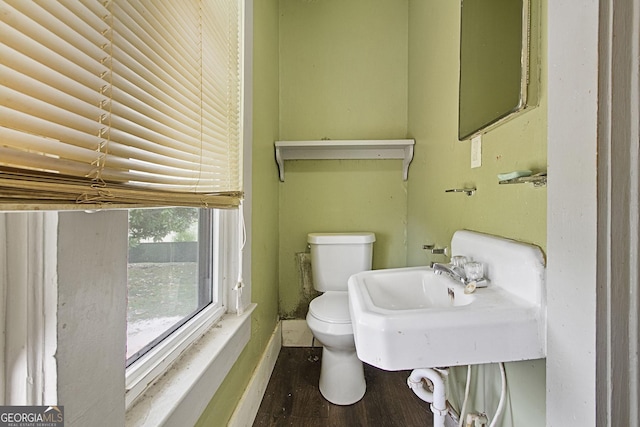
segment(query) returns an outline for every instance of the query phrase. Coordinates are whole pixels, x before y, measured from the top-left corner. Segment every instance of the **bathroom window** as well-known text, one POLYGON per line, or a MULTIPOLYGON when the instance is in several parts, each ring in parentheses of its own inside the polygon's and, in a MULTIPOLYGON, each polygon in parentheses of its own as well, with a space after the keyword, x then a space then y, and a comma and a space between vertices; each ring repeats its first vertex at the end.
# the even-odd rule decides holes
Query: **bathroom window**
POLYGON ((127 320, 127 367, 137 361, 206 307, 211 305, 218 306, 220 302, 217 283, 212 274, 212 260, 211 255, 213 243, 211 209, 177 208, 135 209, 129 210, 128 295, 127 320))
POLYGON ((151 380, 162 372, 192 343, 200 337, 224 314, 229 305, 223 296, 236 294, 232 289, 238 274, 238 220, 240 214, 238 210, 204 209, 177 207, 173 208, 129 209, 129 226, 127 336, 126 370, 127 404, 131 403, 151 380))

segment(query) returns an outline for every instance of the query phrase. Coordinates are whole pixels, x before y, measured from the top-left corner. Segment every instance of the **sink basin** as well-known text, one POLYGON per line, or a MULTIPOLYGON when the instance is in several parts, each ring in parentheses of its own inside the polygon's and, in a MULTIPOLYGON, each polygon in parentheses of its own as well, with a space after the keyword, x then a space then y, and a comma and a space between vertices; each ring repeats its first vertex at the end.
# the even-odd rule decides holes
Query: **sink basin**
POLYGON ((545 326, 546 322, 543 301, 544 258, 538 247, 465 230, 456 232, 452 244, 452 253, 467 256, 484 263, 490 285, 465 295, 463 284, 445 275, 436 275, 430 267, 413 267, 367 271, 352 275, 348 284, 350 308, 358 357, 364 362, 385 370, 400 370, 522 360, 542 358, 546 356, 545 326))
POLYGON ((361 280, 365 288, 367 297, 365 302, 370 310, 392 314, 396 311, 448 308, 469 305, 475 299, 475 295, 464 294, 462 286, 447 277, 433 274, 431 269, 424 267, 417 268, 395 269, 380 270, 363 274, 354 280, 361 280))

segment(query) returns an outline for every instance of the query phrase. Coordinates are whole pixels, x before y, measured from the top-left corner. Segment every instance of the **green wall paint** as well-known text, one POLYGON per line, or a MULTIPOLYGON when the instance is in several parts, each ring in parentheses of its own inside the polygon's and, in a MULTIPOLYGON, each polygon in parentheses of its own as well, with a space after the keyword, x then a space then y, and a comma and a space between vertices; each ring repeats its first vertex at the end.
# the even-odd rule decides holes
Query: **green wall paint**
MULTIPOLYGON (((502 236, 539 245, 544 249, 546 245, 546 188, 536 189, 529 185, 498 185, 496 175, 501 172, 523 169, 546 170, 546 73, 535 73, 540 94, 538 107, 530 110, 485 134, 482 141, 482 168, 470 169, 470 143, 457 141, 457 121, 460 13, 459 2, 426 2, 422 0, 409 0, 409 107, 408 134, 416 139, 415 158, 409 172, 408 195, 407 260, 409 265, 423 265, 431 261, 446 260, 441 256, 427 255, 421 248, 425 242, 448 247, 454 230, 464 228, 502 236), (458 188, 475 185, 479 191, 473 196, 443 192, 449 188, 458 188)), ((505 415, 501 426, 536 427, 545 425, 545 361, 541 360, 506 364, 510 397, 510 409, 505 415)), ((473 387, 471 409, 493 411, 499 397, 500 377, 494 366, 478 367, 484 379, 473 387)), ((451 374, 450 399, 459 404, 464 390, 465 368, 455 368, 451 374)), ((546 39, 538 40, 532 55, 539 59, 540 70, 546 70, 546 39)), ((542 0, 542 6, 535 5, 535 22, 542 17, 539 34, 546 34, 546 1, 542 0)))
POLYGON ((278 0, 260 0, 254 2, 253 134, 252 155, 253 159, 252 172, 252 261, 251 269, 252 279, 252 301, 258 304, 252 316, 252 332, 250 341, 197 423, 199 427, 222 426, 227 424, 266 347, 278 321, 278 189, 277 170, 273 156, 273 141, 278 139, 278 0))
POLYGON ((280 136, 284 140, 332 138, 341 139, 395 138, 406 134, 407 94, 407 1, 389 0, 325 0, 319 1, 297 0, 280 0, 280 136))
MULTIPOLYGON (((534 188, 529 185, 498 185, 497 173, 522 169, 546 170, 546 96, 542 96, 538 107, 530 110, 484 135, 482 141, 482 167, 470 169, 470 143, 457 141, 459 6, 456 2, 427 2, 415 0, 410 2, 409 26, 410 30, 409 105, 409 136, 416 139, 415 157, 410 169, 408 192, 408 262, 412 265, 420 265, 432 260, 420 249, 423 243, 448 245, 455 230, 465 228, 503 236, 539 245, 544 249, 546 242, 546 188, 534 188), (478 192, 470 198, 462 194, 444 193, 446 189, 466 186, 477 186, 478 192)), ((546 81, 540 81, 540 93, 546 92, 546 81)), ((544 70, 547 64, 543 61, 539 66, 544 70)), ((443 259, 432 257, 436 262, 443 259)))
POLYGON ((286 181, 281 187, 280 204, 281 219, 280 252, 280 311, 283 318, 305 318, 310 297, 304 298, 297 271, 295 253, 307 251, 307 232, 318 232, 372 231, 376 233, 373 264, 374 269, 405 265, 406 185, 401 178, 401 161, 375 161, 331 161, 313 162, 307 161, 287 162, 286 181))
MULTIPOLYGON (((280 135, 282 140, 337 139, 371 139, 402 138, 406 137, 408 60, 407 55, 407 2, 394 0, 326 0, 320 1, 280 0, 280 135)), ((401 177, 401 162, 392 160, 378 161, 287 161, 285 169, 285 182, 280 185, 280 312, 284 318, 300 318, 306 315, 309 299, 304 297, 298 277, 295 254, 306 250, 306 234, 311 232, 373 231, 378 236, 374 248, 374 269, 405 265, 405 247, 407 188, 401 177)))
MULTIPOLYGON (((539 106, 487 133, 483 139, 483 167, 470 170, 470 143, 457 141, 459 2, 412 0, 259 0, 254 4, 254 95, 253 190, 254 198, 252 255, 253 300, 259 304, 252 321, 252 339, 200 419, 198 426, 226 425, 264 350, 277 321, 278 307, 282 315, 302 316, 307 303, 302 298, 294 261, 295 253, 306 250, 306 233, 313 231, 372 230, 379 236, 374 249, 374 268, 425 264, 445 258, 427 255, 421 248, 424 243, 448 245, 455 229, 467 228, 546 246, 546 189, 535 189, 528 185, 498 186, 496 173, 519 169, 546 170, 546 73, 541 73, 539 106), (273 154, 273 140, 396 138, 416 138, 415 157, 409 171, 409 182, 401 181, 400 161, 287 161, 285 182, 279 184, 273 154), (473 197, 444 193, 444 189, 474 184, 479 190, 473 197)), ((510 400, 502 427, 535 427, 544 425, 545 400, 545 361, 540 360, 507 364, 510 400)), ((500 380, 494 365, 479 368, 484 378, 473 392, 478 410, 485 402, 489 411, 497 404, 500 380)), ((450 399, 458 405, 463 388, 464 369, 456 368, 451 373, 450 399)), ((546 69, 546 39, 541 39, 535 54, 541 58, 540 69, 546 69)), ((538 16, 542 18, 540 35, 546 32, 546 0, 542 0, 538 16)))

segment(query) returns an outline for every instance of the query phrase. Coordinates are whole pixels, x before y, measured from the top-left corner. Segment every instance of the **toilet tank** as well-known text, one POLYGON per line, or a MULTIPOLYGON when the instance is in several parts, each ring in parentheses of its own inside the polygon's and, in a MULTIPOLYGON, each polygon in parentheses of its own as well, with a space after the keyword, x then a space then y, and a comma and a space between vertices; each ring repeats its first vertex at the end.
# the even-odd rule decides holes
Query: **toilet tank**
POLYGON ((346 291, 348 278, 355 273, 371 269, 373 244, 375 240, 375 234, 370 232, 361 232, 357 233, 308 233, 308 242, 310 247, 313 284, 315 289, 321 292, 332 291, 346 291))

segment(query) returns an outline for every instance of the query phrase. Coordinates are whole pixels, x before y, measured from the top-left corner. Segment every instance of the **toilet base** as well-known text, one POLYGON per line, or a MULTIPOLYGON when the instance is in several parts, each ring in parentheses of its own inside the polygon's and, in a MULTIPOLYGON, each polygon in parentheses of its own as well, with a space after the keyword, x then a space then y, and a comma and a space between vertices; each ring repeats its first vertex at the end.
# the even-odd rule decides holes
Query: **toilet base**
POLYGON ((323 347, 319 388, 321 393, 325 399, 334 404, 339 405, 350 405, 360 400, 364 395, 366 390, 366 386, 362 361, 358 360, 355 348, 351 351, 344 351, 331 349, 323 347))

